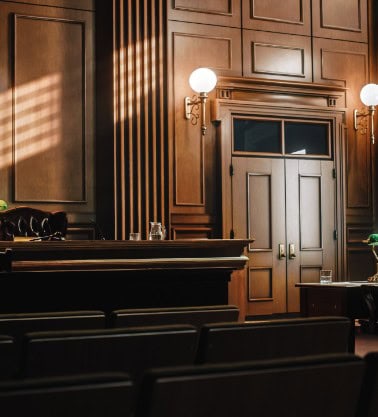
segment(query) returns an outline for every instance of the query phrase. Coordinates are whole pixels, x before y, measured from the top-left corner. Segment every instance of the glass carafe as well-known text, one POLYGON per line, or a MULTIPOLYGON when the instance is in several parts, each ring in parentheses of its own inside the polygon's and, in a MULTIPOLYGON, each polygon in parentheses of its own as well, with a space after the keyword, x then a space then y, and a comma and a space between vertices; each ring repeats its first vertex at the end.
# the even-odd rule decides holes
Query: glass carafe
POLYGON ((161 240, 165 239, 165 228, 166 227, 162 226, 161 222, 150 222, 150 229, 149 236, 149 240, 161 240))

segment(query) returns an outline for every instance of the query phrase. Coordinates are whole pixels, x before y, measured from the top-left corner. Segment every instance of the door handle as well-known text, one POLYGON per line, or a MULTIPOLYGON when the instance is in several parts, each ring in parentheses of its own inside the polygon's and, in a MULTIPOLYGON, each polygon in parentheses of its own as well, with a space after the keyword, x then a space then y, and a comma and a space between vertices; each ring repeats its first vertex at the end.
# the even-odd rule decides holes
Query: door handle
POLYGON ((283 244, 279 244, 279 259, 281 260, 286 257, 285 250, 285 245, 283 244))
POLYGON ((295 249, 295 245, 292 243, 290 243, 289 246, 289 259, 293 259, 296 258, 295 249))

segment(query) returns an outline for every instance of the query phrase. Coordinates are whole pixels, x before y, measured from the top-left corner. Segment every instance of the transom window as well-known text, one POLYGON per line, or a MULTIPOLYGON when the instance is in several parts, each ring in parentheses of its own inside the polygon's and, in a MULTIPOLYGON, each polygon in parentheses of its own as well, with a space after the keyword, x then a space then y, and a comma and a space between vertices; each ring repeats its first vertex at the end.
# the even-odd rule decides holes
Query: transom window
POLYGON ((309 120, 262 118, 258 118, 242 116, 233 116, 233 148, 234 154, 242 154, 246 153, 271 155, 276 156, 300 157, 323 158, 331 158, 331 135, 330 122, 321 120, 309 120))

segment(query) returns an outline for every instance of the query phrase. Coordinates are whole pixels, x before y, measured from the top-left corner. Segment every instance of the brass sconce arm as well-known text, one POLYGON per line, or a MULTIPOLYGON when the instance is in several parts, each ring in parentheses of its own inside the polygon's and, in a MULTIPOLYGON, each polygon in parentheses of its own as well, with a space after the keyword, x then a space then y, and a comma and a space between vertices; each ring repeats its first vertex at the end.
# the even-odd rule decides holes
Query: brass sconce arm
POLYGON ((184 101, 185 113, 185 118, 191 121, 192 125, 196 125, 199 118, 199 114, 195 111, 198 111, 201 105, 201 131, 202 135, 206 135, 206 130, 207 128, 205 123, 206 115, 206 103, 208 96, 208 94, 204 92, 200 92, 199 97, 193 95, 193 98, 185 97, 184 101))
POLYGON ((375 142, 374 125, 375 105, 370 105, 367 110, 360 110, 354 109, 353 115, 354 129, 363 133, 366 133, 367 129, 366 116, 367 118, 370 114, 370 139, 372 144, 376 143, 375 142), (357 118, 361 118, 360 120, 357 118))

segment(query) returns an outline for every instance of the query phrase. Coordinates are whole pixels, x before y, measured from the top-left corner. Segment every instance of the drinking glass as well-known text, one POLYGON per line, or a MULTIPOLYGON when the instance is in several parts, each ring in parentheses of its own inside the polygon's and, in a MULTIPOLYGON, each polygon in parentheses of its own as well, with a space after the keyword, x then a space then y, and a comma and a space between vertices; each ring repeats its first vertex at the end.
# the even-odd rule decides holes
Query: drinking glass
POLYGON ((129 240, 138 240, 142 239, 140 237, 140 233, 138 232, 131 232, 129 235, 129 240))
POLYGON ((321 270, 320 273, 320 283, 323 284, 328 284, 332 282, 332 270, 321 270))

